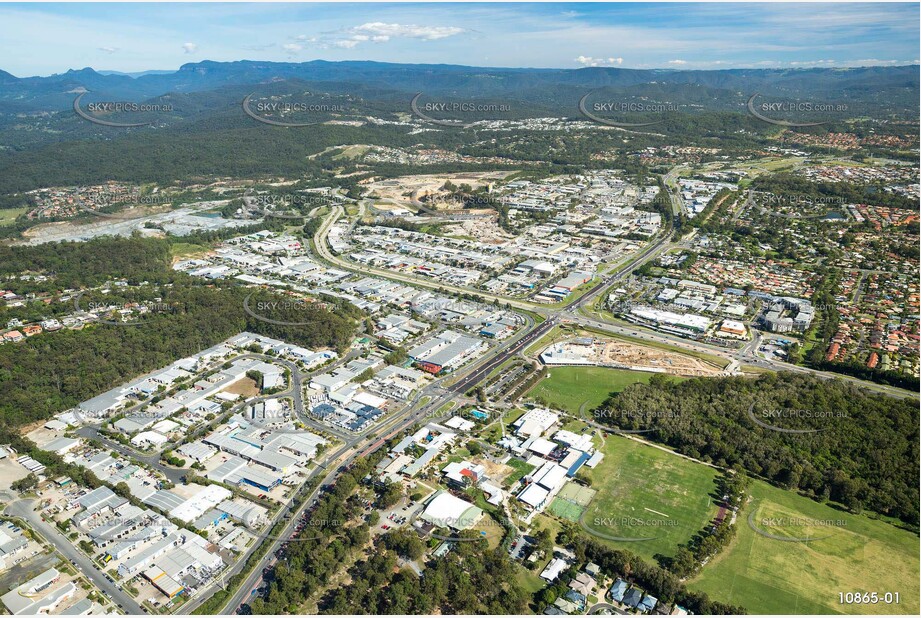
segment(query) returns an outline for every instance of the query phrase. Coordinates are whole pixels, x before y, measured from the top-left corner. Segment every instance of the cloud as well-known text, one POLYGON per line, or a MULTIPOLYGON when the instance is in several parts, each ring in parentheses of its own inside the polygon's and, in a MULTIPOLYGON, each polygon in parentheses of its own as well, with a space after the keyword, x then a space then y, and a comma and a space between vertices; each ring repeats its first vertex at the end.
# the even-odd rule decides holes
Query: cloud
POLYGON ((409 39, 425 41, 435 41, 458 35, 467 31, 463 28, 452 26, 424 26, 420 25, 378 22, 368 22, 360 25, 345 29, 333 37, 330 44, 336 47, 350 49, 367 42, 376 43, 386 43, 396 39, 409 39))
POLYGON ((597 58, 581 55, 574 60, 584 66, 590 67, 619 66, 624 62, 622 57, 597 58))
POLYGON ((192 54, 196 52, 198 48, 197 44, 191 42, 182 44, 182 48, 185 54, 192 54))
POLYGON ((432 26, 404 25, 395 23, 369 22, 356 27, 351 30, 356 33, 366 33, 373 36, 384 37, 386 41, 392 38, 409 38, 425 40, 437 40, 455 36, 464 32, 463 28, 451 26, 432 26))
POLYGON ((347 49, 351 49, 356 47, 359 43, 359 41, 353 40, 340 40, 334 42, 333 45, 340 48, 347 49))
POLYGON ((288 54, 292 56, 296 55, 303 50, 303 45, 296 43, 290 43, 282 45, 282 49, 288 54))
POLYGON ((672 60, 668 61, 668 64, 673 65, 685 65, 689 63, 685 60, 679 59, 674 59, 676 60, 672 60))
POLYGON ((99 47, 98 49, 108 54, 112 54, 118 51, 119 51, 120 48, 116 47, 112 47, 107 46, 103 47, 99 47))

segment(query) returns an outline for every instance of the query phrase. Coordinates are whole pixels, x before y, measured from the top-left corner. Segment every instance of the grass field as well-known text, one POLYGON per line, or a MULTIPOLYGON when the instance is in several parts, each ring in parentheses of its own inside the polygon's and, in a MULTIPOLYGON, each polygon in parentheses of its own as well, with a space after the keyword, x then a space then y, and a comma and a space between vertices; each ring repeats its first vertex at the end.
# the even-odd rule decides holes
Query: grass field
POLYGON ((171 255, 174 259, 179 258, 187 259, 199 256, 209 252, 212 249, 206 245, 181 242, 176 242, 171 244, 170 249, 171 255))
POLYGON ((711 500, 717 470, 636 441, 611 434, 605 441, 603 461, 594 469, 587 472, 597 493, 587 509, 583 520, 586 525, 604 535, 632 539, 652 539, 639 541, 617 541, 598 537, 603 542, 632 552, 650 561, 656 553, 673 555, 679 545, 689 540, 710 521, 717 511, 711 500))
POLYGON ((782 614, 829 613, 919 614, 919 540, 917 536, 886 523, 860 515, 852 515, 758 481, 748 489, 753 499, 745 508, 737 523, 737 535, 731 544, 688 585, 691 589, 707 592, 712 598, 742 606, 751 613, 782 614), (838 592, 900 592, 900 605, 843 605, 839 603, 838 592), (754 526, 771 534, 790 537, 790 529, 771 525, 763 519, 775 518, 798 522, 795 537, 825 537, 811 542, 784 542, 760 535, 749 526, 748 517, 752 511, 754 526), (807 523, 820 522, 820 526, 802 526, 803 519, 807 523))
POLYGON ((653 373, 598 367, 553 367, 548 370, 548 377, 542 380, 528 393, 529 397, 543 397, 551 407, 577 414, 582 404, 588 402, 586 410, 590 411, 602 403, 611 392, 620 392, 629 385, 637 382, 648 383, 653 373))
POLYGON ((12 224, 18 216, 28 211, 28 208, 22 207, 23 208, 0 209, 0 227, 6 226, 12 224))
POLYGON ((505 463, 515 470, 507 476, 504 481, 507 486, 510 486, 534 470, 534 466, 518 459, 512 458, 505 463))

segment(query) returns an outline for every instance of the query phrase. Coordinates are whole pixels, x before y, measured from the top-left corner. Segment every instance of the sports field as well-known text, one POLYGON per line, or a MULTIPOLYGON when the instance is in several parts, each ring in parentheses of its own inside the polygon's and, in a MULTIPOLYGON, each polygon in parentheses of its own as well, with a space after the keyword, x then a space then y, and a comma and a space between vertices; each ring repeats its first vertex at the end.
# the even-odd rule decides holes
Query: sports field
POLYGON ((613 392, 619 392, 631 384, 639 382, 648 383, 653 373, 617 369, 602 367, 590 367, 563 366, 550 368, 548 377, 540 381, 527 395, 533 398, 542 397, 551 407, 577 414, 583 403, 587 401, 586 412, 598 407, 613 392))
POLYGON ((579 521, 582 514, 593 499, 597 492, 591 488, 585 487, 570 481, 563 487, 551 503, 548 508, 551 513, 561 518, 576 522, 579 521))
POLYGON ((585 509, 575 503, 564 500, 556 496, 547 508, 549 512, 556 516, 573 522, 577 522, 585 509))
POLYGON ((918 536, 881 521, 847 513, 758 481, 753 481, 749 489, 753 499, 743 510, 737 522, 737 535, 733 542, 689 584, 689 588, 706 592, 714 599, 741 605, 751 613, 781 614, 830 613, 918 614, 919 548, 918 536), (839 592, 900 593, 900 604, 849 605, 839 603, 839 592), (766 535, 790 538, 812 538, 817 540, 802 542, 781 541, 766 535))
POLYGON ((718 471, 708 466, 688 460, 649 445, 611 434, 605 441, 603 461, 593 470, 586 470, 597 493, 583 516, 583 525, 599 539, 613 546, 628 550, 648 560, 658 553, 673 555, 679 545, 689 540, 710 521, 717 511, 711 500, 718 471))

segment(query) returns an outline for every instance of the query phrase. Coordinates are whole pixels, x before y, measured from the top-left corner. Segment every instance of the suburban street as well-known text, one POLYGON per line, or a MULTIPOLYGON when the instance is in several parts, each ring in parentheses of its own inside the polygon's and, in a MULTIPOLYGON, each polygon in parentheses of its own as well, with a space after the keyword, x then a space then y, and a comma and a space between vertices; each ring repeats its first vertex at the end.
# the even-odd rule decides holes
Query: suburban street
POLYGON ((68 560, 95 584, 99 589, 128 614, 142 614, 146 613, 129 595, 108 579, 106 575, 93 564, 89 557, 84 554, 62 533, 54 526, 43 521, 40 515, 34 511, 34 503, 38 500, 30 499, 22 499, 13 501, 6 505, 5 512, 9 515, 23 519, 51 544, 68 560))

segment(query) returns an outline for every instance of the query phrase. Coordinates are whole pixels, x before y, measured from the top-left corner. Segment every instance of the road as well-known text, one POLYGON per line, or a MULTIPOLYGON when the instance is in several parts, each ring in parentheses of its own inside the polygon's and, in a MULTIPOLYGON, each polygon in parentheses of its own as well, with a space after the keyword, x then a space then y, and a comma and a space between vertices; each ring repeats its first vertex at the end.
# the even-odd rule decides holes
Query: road
MULTIPOLYGON (((227 602, 222 613, 235 613, 264 582, 263 569, 274 563, 278 551, 285 539, 289 538, 302 513, 324 488, 334 483, 341 467, 350 465, 357 457, 366 457, 384 445, 389 439, 419 422, 439 419, 438 413, 445 404, 474 387, 495 369, 551 330, 561 318, 637 338, 657 341, 685 349, 719 355, 730 362, 743 360, 755 366, 776 365, 773 361, 757 358, 751 344, 740 351, 736 360, 726 350, 685 339, 658 334, 639 328, 631 329, 586 317, 576 312, 586 308, 599 296, 631 274, 634 269, 653 259, 673 245, 670 241, 671 226, 665 228, 658 240, 624 263, 615 274, 604 278, 585 294, 565 305, 550 307, 492 295, 476 289, 453 286, 375 268, 356 265, 333 254, 326 243, 329 228, 345 213, 340 206, 335 206, 314 237, 314 247, 321 259, 351 272, 376 276, 417 286, 463 294, 474 294, 484 299, 545 316, 546 320, 536 325, 530 315, 525 314, 529 322, 515 338, 490 352, 463 371, 450 377, 454 382, 445 389, 444 378, 432 383, 415 396, 401 411, 371 430, 376 440, 367 446, 369 433, 348 438, 344 446, 333 455, 321 481, 306 499, 277 539, 272 539, 269 550, 227 602), (423 397, 431 398, 426 404, 412 411, 423 397)), ((674 207, 683 211, 681 201, 669 192, 674 207)), ((240 559, 231 574, 237 572, 244 561, 240 559)), ((819 373, 807 368, 797 367, 797 371, 819 373)), ((187 605, 182 611, 191 611, 194 607, 187 605)), ((317 468, 311 478, 322 472, 317 468)), ((302 402, 297 407, 302 410, 302 402)))
POLYGON ((15 500, 7 505, 5 510, 9 515, 23 519, 62 554, 66 559, 77 565, 84 575, 88 577, 97 587, 128 614, 142 614, 147 613, 127 593, 123 591, 114 583, 109 581, 106 575, 62 533, 54 526, 43 521, 40 515, 33 510, 36 500, 15 500))
MULTIPOLYGON (((462 294, 471 293, 485 299, 547 317, 562 316, 577 322, 625 335, 671 345, 675 347, 697 352, 702 352, 727 358, 729 363, 744 364, 772 371, 788 371, 813 375, 826 379, 839 379, 872 391, 898 398, 917 398, 917 393, 898 388, 865 381, 838 373, 821 371, 797 365, 764 359, 747 347, 735 355, 723 348, 639 327, 627 328, 576 312, 585 312, 588 305, 618 282, 628 277, 634 269, 651 260, 674 246, 680 246, 682 241, 670 242, 671 227, 664 228, 658 240, 621 265, 617 273, 604 279, 581 298, 562 306, 537 305, 517 300, 494 296, 475 289, 452 286, 384 270, 357 266, 332 254, 325 240, 330 226, 343 215, 342 209, 333 210, 316 235, 314 244, 321 257, 348 271, 375 275, 388 279, 435 289, 440 288, 462 294)), ((672 169, 665 178, 666 185, 675 180, 681 170, 679 166, 672 169)), ((670 196, 677 201, 678 209, 682 208, 679 199, 669 191, 670 196)))
MULTIPOLYGON (((272 564, 281 545, 290 538, 292 532, 303 512, 325 487, 333 485, 341 468, 349 466, 355 459, 367 457, 385 444, 392 438, 418 423, 438 420, 453 413, 438 415, 440 408, 448 402, 456 399, 458 393, 467 390, 466 383, 474 384, 490 373, 493 368, 501 364, 537 337, 541 327, 532 331, 527 330, 535 324, 530 317, 526 316, 527 325, 523 332, 494 348, 482 357, 456 373, 438 379, 419 392, 405 405, 403 409, 373 428, 374 442, 368 444, 370 433, 356 435, 330 457, 325 469, 326 473, 317 487, 310 494, 277 539, 272 539, 270 547, 263 558, 225 604, 222 614, 233 614, 252 597, 252 591, 261 587, 264 582, 263 569, 272 564), (415 405, 425 397, 431 398, 422 406, 415 405), (445 383, 460 377, 452 386, 446 388, 445 383)), ((208 597, 201 592, 197 601, 182 608, 182 612, 190 612, 208 597)), ((244 560, 240 559, 228 577, 239 571, 244 560)), ((318 469, 310 477, 311 481, 320 473, 318 469)))

